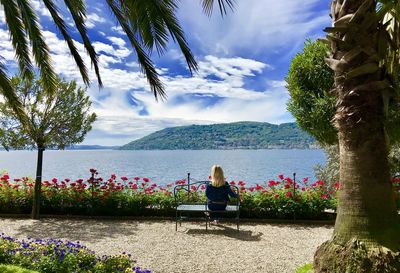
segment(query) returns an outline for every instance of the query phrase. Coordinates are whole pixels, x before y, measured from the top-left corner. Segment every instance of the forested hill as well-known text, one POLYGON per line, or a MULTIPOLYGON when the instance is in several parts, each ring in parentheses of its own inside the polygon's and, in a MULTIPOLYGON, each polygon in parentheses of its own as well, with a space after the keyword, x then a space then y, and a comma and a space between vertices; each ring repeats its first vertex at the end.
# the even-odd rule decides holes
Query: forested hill
POLYGON ((301 129, 294 123, 288 123, 277 125, 268 123, 254 122, 237 122, 233 123, 206 125, 196 125, 167 128, 153 133, 140 139, 131 142, 121 147, 124 150, 164 150, 168 149, 172 150, 177 149, 250 149, 297 148, 310 148, 315 147, 315 142, 313 138, 301 129))

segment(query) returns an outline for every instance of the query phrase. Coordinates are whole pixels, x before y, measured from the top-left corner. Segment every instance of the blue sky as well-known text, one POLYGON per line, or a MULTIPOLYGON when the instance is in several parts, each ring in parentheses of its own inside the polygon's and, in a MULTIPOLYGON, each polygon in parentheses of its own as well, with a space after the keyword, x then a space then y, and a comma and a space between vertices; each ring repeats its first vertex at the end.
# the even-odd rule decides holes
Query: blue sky
MULTIPOLYGON (((222 19, 217 11, 209 18, 202 12, 200 2, 196 0, 181 0, 178 16, 190 46, 199 64, 198 74, 190 75, 179 50, 175 44, 171 43, 167 52, 160 58, 155 51, 152 56, 167 90, 168 100, 156 102, 143 75, 139 71, 135 54, 103 1, 88 0, 88 26, 91 39, 100 59, 100 70, 104 84, 104 89, 98 89, 93 71, 91 71, 92 84, 87 90, 93 102, 93 110, 99 117, 83 144, 120 145, 166 127, 193 124, 205 124, 240 121, 263 121, 277 124, 294 121, 293 117, 286 111, 286 103, 289 97, 284 80, 293 56, 302 49, 304 41, 308 38, 315 39, 324 35, 322 29, 330 24, 328 5, 330 1, 312 0, 237 0, 235 11, 222 19)), ((82 84, 79 73, 69 53, 64 41, 54 27, 41 1, 32 0, 33 5, 40 15, 40 21, 52 54, 54 69, 64 78, 77 81, 82 84)), ((4 21, 4 13, 0 11, 0 54, 5 60, 8 70, 12 73, 16 71, 14 55, 4 21)), ((79 50, 85 55, 82 45, 76 32, 72 35, 76 39, 79 50)), ((72 19, 65 13, 64 19, 73 27, 72 19)), ((89 68, 89 58, 84 56, 89 68)))

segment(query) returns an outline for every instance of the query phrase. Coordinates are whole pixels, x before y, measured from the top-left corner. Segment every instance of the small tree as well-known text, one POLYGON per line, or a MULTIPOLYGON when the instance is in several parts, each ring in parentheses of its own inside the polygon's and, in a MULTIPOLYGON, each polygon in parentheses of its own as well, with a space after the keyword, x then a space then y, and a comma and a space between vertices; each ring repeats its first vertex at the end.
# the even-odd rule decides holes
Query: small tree
POLYGON ((37 149, 38 153, 35 185, 34 190, 32 213, 32 219, 39 219, 42 172, 43 153, 46 148, 64 149, 68 145, 82 142, 87 132, 91 130, 91 126, 96 118, 95 114, 89 112, 91 104, 89 97, 85 95, 85 90, 77 87, 76 82, 66 82, 57 77, 57 90, 51 95, 46 92, 42 81, 38 79, 30 80, 23 80, 18 77, 13 77, 11 82, 22 105, 26 116, 29 117, 29 121, 25 122, 21 121, 20 116, 8 103, 0 102, 0 140, 3 146, 8 150, 9 148, 18 149, 37 149))

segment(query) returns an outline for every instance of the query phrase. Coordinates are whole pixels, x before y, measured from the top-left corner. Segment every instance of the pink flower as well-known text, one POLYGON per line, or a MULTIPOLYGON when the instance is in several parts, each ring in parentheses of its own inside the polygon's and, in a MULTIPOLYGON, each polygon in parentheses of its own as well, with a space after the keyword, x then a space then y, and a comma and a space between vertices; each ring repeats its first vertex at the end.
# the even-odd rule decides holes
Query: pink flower
POLYGON ((201 190, 205 190, 206 186, 205 188, 205 185, 202 185, 201 188, 201 190))
POLYGON ((139 187, 138 186, 137 184, 133 184, 132 187, 133 190, 135 190, 139 187))
POLYGON ((285 179, 284 178, 284 176, 285 175, 282 174, 278 175, 278 178, 281 180, 285 179))
POLYGON ((128 180, 128 178, 124 176, 125 177, 121 177, 121 180, 126 181, 128 180))
POLYGON ((57 183, 58 179, 57 181, 57 178, 53 178, 52 181, 53 183, 57 183))
POLYGON ((150 181, 149 178, 144 177, 143 180, 143 181, 147 183, 148 182, 150 181))
POLYGON ((111 177, 111 179, 115 180, 116 178, 116 174, 112 174, 111 177))
POLYGON ((134 180, 138 181, 139 179, 140 181, 140 177, 135 177, 134 180))
POLYGON ((303 186, 301 190, 303 191, 306 191, 306 188, 304 187, 303 186))
POLYGON ((308 179, 310 178, 307 177, 305 178, 303 178, 303 183, 306 184, 308 183, 308 179))

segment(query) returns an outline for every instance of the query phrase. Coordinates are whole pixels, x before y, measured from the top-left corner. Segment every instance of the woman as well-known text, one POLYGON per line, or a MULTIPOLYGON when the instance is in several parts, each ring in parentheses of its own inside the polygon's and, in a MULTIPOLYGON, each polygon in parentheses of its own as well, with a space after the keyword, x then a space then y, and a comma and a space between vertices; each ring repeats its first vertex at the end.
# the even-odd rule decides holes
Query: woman
MULTIPOLYGON (((211 170, 211 184, 208 184, 206 188, 206 193, 208 208, 213 211, 225 210, 230 196, 235 198, 239 198, 239 195, 233 192, 229 184, 225 180, 224 174, 222 168, 218 165, 214 165, 211 170)), ((214 220, 214 224, 218 224, 218 220, 214 220)))

